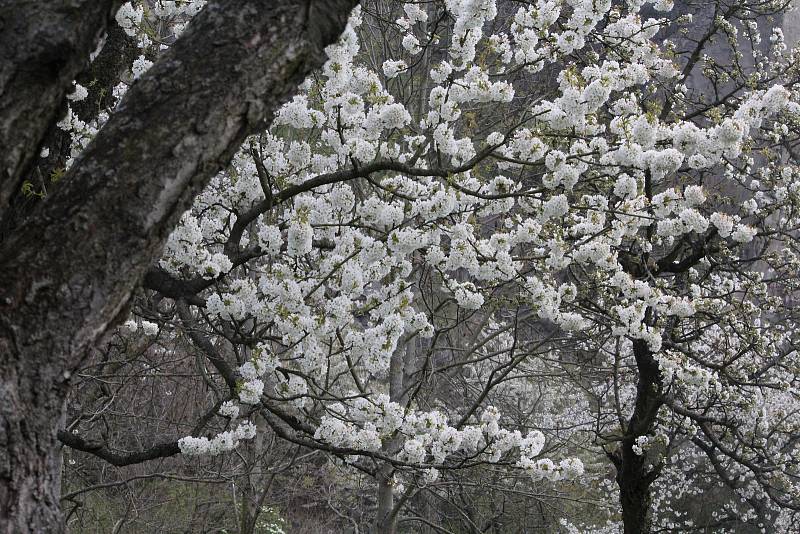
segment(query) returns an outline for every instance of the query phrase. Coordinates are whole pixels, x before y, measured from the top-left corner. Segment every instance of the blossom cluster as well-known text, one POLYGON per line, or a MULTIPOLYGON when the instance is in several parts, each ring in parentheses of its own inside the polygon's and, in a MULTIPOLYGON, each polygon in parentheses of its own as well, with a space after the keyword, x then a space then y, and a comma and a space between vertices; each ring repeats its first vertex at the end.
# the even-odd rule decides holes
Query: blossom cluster
MULTIPOLYGON (((798 119, 798 94, 774 72, 756 75, 723 105, 703 108, 686 87, 685 61, 658 33, 681 22, 643 16, 645 3, 662 13, 671 9, 671 1, 535 0, 517 9, 502 23, 495 0, 450 0, 428 3, 396 3, 390 26, 395 45, 377 60, 364 44, 370 12, 356 9, 340 41, 327 49, 329 60, 276 115, 271 128, 250 139, 196 201, 171 236, 159 266, 176 278, 205 281, 203 316, 213 332, 239 342, 236 392, 219 414, 234 419, 240 409, 274 401, 306 424, 313 441, 351 453, 375 453, 424 470, 429 478, 451 458, 473 457, 484 462, 510 461, 536 478, 557 481, 581 474, 581 461, 540 458, 545 434, 502 420, 486 399, 523 398, 534 387, 522 376, 493 384, 494 371, 515 365, 546 375, 551 368, 529 361, 561 362, 590 353, 608 373, 591 390, 601 410, 627 412, 636 404, 636 349, 649 351, 672 402, 695 406, 753 395, 740 393, 754 375, 786 391, 793 380, 778 366, 769 365, 793 339, 790 325, 776 325, 780 301, 768 277, 741 267, 754 263, 755 246, 795 233, 800 192, 796 164, 773 156, 771 149, 792 138, 789 127, 798 119), (463 378, 471 395, 487 392, 460 425, 466 407, 448 405, 423 378, 438 373, 463 378), (525 359, 518 355, 525 336, 502 334, 526 321, 555 339, 525 359), (556 73, 546 92, 530 94, 546 67, 556 73), (445 13, 449 32, 430 32, 426 23, 445 13), (392 386, 400 374, 403 390, 428 393, 407 400, 392 386), (469 340, 466 348, 451 340, 469 340)), ((571 408, 543 399, 554 415, 537 415, 540 429, 593 410, 573 392, 571 408)), ((144 41, 140 28, 148 18, 128 3, 117 16, 121 27, 144 41)), ((221 451, 237 440, 227 433, 223 439, 185 438, 186 451, 221 451)), ((151 16, 186 18, 199 3, 161 2, 151 16)), ((759 259, 789 271, 800 264, 790 246, 759 259)), ((78 145, 91 137, 93 129, 70 116, 63 124, 78 145)), ((636 439, 634 452, 642 456, 658 449, 651 432, 636 439)), ((133 79, 150 66, 143 57, 130 69, 133 79)), ((563 384, 546 383, 550 390, 569 395, 563 384)), ((787 282, 782 295, 798 289, 787 282)))

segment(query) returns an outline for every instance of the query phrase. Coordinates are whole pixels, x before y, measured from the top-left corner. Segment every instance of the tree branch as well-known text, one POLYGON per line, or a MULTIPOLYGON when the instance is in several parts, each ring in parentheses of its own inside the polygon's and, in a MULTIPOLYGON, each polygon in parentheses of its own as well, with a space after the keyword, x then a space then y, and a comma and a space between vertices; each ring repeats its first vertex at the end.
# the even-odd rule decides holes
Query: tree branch
POLYGON ((0 2, 0 112, 0 219, 4 213, 11 195, 19 188, 27 170, 38 155, 39 148, 50 126, 56 119, 72 81, 88 64, 89 57, 123 0, 80 0, 69 2, 0 2))
POLYGON ((176 455, 180 453, 177 441, 166 442, 155 445, 146 450, 132 453, 122 454, 115 452, 109 448, 103 443, 86 440, 78 435, 62 430, 58 431, 58 439, 65 445, 73 449, 89 453, 100 458, 113 465, 119 467, 140 463, 152 460, 176 455))

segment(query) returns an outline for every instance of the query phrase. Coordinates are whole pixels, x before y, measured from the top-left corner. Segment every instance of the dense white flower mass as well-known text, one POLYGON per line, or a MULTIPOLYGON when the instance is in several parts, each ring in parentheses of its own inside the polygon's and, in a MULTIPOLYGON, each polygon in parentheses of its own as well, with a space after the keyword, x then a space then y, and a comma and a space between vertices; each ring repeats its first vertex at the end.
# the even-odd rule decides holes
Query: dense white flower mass
MULTIPOLYGON (((800 109, 790 73, 798 57, 786 49, 769 62, 755 46, 755 70, 738 75, 671 36, 689 19, 671 16, 671 0, 541 0, 501 6, 493 0, 390 3, 388 17, 356 8, 340 41, 327 49, 328 61, 277 114, 269 129, 251 137, 183 217, 167 243, 159 270, 195 289, 192 317, 229 365, 215 367, 230 391, 215 402, 226 429, 212 437, 183 437, 179 448, 186 455, 226 453, 256 433, 248 414, 258 411, 299 445, 316 447, 357 466, 366 459, 393 465, 397 487, 436 485, 460 467, 489 463, 528 474, 527 484, 559 483, 604 472, 590 461, 589 449, 620 466, 627 461, 672 478, 689 459, 706 455, 714 469, 733 473, 726 485, 783 519, 799 495, 796 433, 800 423, 788 399, 797 397, 797 325, 784 309, 797 289, 800 176, 793 154, 800 109), (387 44, 380 53, 367 47, 378 26, 387 44), (688 87, 701 76, 720 101, 688 87), (755 424, 757 406, 783 415, 755 424)), ((143 39, 146 16, 184 18, 195 14, 201 2, 172 2, 147 13, 127 2, 116 16, 125 33, 143 39)), ((70 113, 59 125, 72 134, 76 156, 101 124, 86 124, 70 113)), ((165 330, 137 321, 125 323, 125 336, 164 336, 165 330)), ((721 17, 711 28, 732 43, 746 32, 721 17)), ((130 67, 131 80, 143 76, 151 64, 142 54, 130 67)), ((745 25, 754 44, 760 27, 745 25)), ((77 85, 69 100, 78 102, 83 93, 77 85)))
POLYGON ((132 74, 134 79, 138 79, 142 75, 153 65, 152 61, 148 60, 141 54, 134 62, 131 69, 132 74))
POLYGON ((231 451, 238 446, 241 440, 248 440, 254 438, 256 431, 256 427, 251 423, 246 421, 241 423, 235 430, 223 432, 210 439, 205 437, 196 438, 194 437, 187 437, 181 438, 178 442, 181 452, 188 456, 205 455, 203 454, 215 455, 231 451))
POLYGON ((395 77, 399 74, 404 71, 408 68, 406 62, 402 60, 388 60, 383 63, 383 71, 387 78, 391 79, 395 77))
POLYGON ((140 24, 144 14, 144 10, 142 6, 134 7, 131 2, 125 2, 117 12, 115 18, 120 27, 130 36, 136 36, 136 26, 140 24))

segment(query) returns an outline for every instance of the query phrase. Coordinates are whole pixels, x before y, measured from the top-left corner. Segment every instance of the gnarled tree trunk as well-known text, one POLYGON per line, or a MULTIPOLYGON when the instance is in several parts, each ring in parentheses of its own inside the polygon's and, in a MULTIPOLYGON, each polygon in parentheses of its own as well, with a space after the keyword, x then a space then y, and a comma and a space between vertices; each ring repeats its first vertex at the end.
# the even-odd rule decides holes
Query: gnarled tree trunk
MULTIPOLYGON (((226 165, 246 135, 265 123, 281 103, 291 96, 308 72, 322 63, 322 49, 341 33, 354 0, 304 1, 222 0, 209 3, 159 61, 131 88, 118 109, 63 180, 63 185, 36 208, 24 225, 0 245, 0 498, 2 532, 62 532, 59 505, 59 449, 57 434, 71 373, 78 367, 87 350, 125 317, 130 296, 146 271, 159 256, 170 231, 207 181, 226 165)), ((5 147, 15 153, 2 156, 3 187, 31 157, 39 141, 29 140, 5 147)), ((30 101, 15 105, 3 99, 0 114, 0 142, 7 143, 4 129, 30 101)), ((65 52, 64 63, 83 62, 91 46, 65 52)), ((59 98, 42 101, 33 93, 27 97, 46 109, 51 123, 59 98)), ((59 71, 49 81, 63 97, 65 79, 77 74, 59 71)), ((86 21, 63 17, 63 31, 69 34, 86 21)), ((107 10, 114 2, 96 2, 107 10)), ((0 15, 10 8, 0 3, 0 15)), ((58 5, 82 4, 76 0, 58 5)))

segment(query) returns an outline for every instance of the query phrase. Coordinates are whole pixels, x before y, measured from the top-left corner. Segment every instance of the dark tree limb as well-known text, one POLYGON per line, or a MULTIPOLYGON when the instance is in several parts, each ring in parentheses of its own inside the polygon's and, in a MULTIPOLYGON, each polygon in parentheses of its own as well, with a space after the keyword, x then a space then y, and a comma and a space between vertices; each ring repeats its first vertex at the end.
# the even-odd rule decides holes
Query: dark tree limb
POLYGON ((177 441, 166 442, 155 445, 145 450, 124 454, 113 451, 104 443, 87 440, 74 433, 62 430, 57 433, 59 441, 70 448, 91 454, 115 466, 119 467, 141 463, 152 460, 173 456, 180 453, 177 441))
MULTIPOLYGON (((110 448, 105 441, 89 440, 67 430, 59 430, 57 434, 58 440, 64 445, 76 450, 88 453, 106 461, 111 464, 118 467, 142 463, 153 460, 174 456, 181 453, 177 440, 159 443, 144 450, 128 453, 119 453, 110 448)), ((191 431, 191 435, 197 435, 206 427, 208 423, 217 413, 223 401, 221 399, 200 418, 191 431)))
POLYGON ((638 374, 636 398, 633 412, 624 430, 625 434, 612 460, 617 468, 616 480, 619 488, 624 530, 625 534, 642 534, 650 531, 652 518, 651 503, 651 485, 661 471, 661 465, 648 469, 646 455, 637 454, 634 450, 636 439, 651 432, 656 420, 658 410, 662 404, 661 392, 663 385, 658 364, 652 352, 645 341, 637 339, 633 341, 633 351, 638 374))
POLYGON ((178 300, 182 299, 191 304, 201 306, 205 305, 205 300, 197 296, 198 293, 214 284, 212 279, 195 278, 187 280, 179 279, 175 277, 165 270, 159 267, 154 267, 146 272, 143 281, 143 287, 154 290, 161 294, 162 296, 178 300))
POLYGON ((25 174, 37 155, 38 149, 60 110, 66 94, 77 75, 87 66, 89 58, 123 0, 96 0, 42 1, 0 0, 0 217, 5 212, 10 195, 19 188, 25 174))
POLYGON ((657 262, 657 273, 671 273, 676 274, 688 271, 688 270, 713 251, 712 242, 717 235, 717 230, 713 227, 703 235, 687 244, 682 241, 675 245, 673 249, 657 262), (679 260, 680 255, 683 249, 688 246, 688 254, 679 260))

